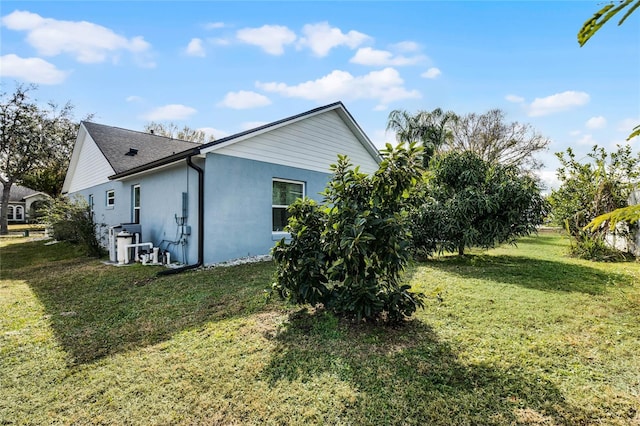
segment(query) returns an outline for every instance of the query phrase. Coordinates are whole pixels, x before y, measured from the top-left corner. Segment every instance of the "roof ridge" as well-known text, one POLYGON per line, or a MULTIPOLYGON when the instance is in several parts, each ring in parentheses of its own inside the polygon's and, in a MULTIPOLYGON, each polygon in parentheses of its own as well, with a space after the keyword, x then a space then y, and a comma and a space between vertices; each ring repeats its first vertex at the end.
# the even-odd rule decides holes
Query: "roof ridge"
POLYGON ((82 120, 80 124, 87 123, 93 125, 115 129, 123 131, 131 132, 136 133, 143 135, 153 136, 153 137, 165 139, 171 141, 175 141, 184 142, 196 145, 204 145, 201 143, 185 140, 186 139, 175 138, 148 132, 137 130, 129 129, 117 126, 103 124, 86 120, 82 120))

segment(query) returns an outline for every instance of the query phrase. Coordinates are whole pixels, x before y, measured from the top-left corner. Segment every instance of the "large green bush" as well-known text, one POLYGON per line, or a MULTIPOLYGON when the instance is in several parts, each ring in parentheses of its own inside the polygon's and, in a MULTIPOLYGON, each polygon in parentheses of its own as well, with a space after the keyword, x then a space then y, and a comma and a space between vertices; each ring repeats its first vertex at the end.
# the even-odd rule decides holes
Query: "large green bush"
MULTIPOLYGON (((609 227, 600 227, 604 222, 617 217, 618 214, 606 215, 615 212, 625 212, 624 208, 628 205, 629 196, 640 181, 640 154, 634 155, 630 145, 616 147, 618 150, 607 153, 605 149, 595 145, 584 160, 577 160, 571 148, 556 154, 562 166, 556 171, 561 185, 550 194, 549 198, 552 208, 552 219, 566 230, 571 240, 571 253, 578 257, 593 260, 609 260, 624 257, 606 245, 604 236, 609 227)), ((629 231, 634 232, 638 225, 631 221, 629 231)))
POLYGON ((324 202, 320 205, 308 199, 299 200, 290 207, 288 231, 292 235, 289 243, 284 239, 278 242, 272 252, 277 265, 277 279, 272 288, 282 297, 299 304, 322 305, 334 312, 357 320, 398 322, 414 313, 417 308, 423 306, 423 294, 411 292, 409 286, 401 284, 401 275, 410 260, 410 234, 407 212, 408 201, 421 175, 421 150, 415 146, 392 148, 389 144, 378 170, 370 177, 351 165, 346 157, 340 156, 336 165, 332 166, 333 177, 324 193, 324 202))
POLYGON ((410 215, 413 226, 413 242, 415 251, 429 256, 435 252, 450 251, 463 255, 466 248, 475 247, 490 248, 502 243, 515 241, 516 238, 527 235, 536 231, 536 226, 541 224, 547 212, 547 205, 541 194, 536 180, 521 172, 515 167, 487 162, 471 151, 454 151, 436 157, 431 164, 430 174, 424 183, 424 187, 415 199, 414 206, 410 215))
POLYGON ((79 197, 71 201, 68 197, 62 196, 53 200, 47 213, 45 219, 55 239, 61 241, 66 241, 80 245, 85 249, 88 256, 99 257, 103 255, 104 251, 98 238, 99 225, 95 223, 89 206, 85 200, 79 197))

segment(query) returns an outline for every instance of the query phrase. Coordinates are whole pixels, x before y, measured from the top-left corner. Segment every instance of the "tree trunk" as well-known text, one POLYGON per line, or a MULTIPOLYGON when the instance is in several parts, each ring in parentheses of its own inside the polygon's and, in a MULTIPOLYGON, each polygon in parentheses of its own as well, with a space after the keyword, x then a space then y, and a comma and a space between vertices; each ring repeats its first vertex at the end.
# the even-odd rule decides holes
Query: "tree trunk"
POLYGON ((13 185, 13 181, 2 181, 3 186, 2 197, 0 203, 0 235, 8 235, 8 207, 10 195, 11 186, 13 185))
POLYGON ((460 242, 458 245, 458 254, 459 256, 463 256, 464 254, 464 250, 465 246, 464 242, 460 242))

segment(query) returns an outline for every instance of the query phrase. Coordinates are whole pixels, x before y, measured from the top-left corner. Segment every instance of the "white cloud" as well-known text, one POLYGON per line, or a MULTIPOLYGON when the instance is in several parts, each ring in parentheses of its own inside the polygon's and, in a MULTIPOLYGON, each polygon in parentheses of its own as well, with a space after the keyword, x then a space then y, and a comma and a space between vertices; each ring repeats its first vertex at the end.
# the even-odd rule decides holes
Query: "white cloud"
POLYGON ((128 102, 139 102, 143 99, 140 96, 132 95, 130 96, 129 96, 125 99, 127 103, 128 102))
POLYGON ((404 41, 392 45, 391 47, 396 50, 402 52, 414 52, 420 50, 420 46, 418 43, 411 41, 404 41))
POLYGON ((284 46, 293 43, 297 38, 294 32, 284 26, 265 25, 259 28, 246 28, 238 30, 236 34, 237 39, 245 43, 261 47, 267 53, 274 55, 280 55, 284 53, 284 46))
POLYGON ((601 129, 605 127, 606 127, 607 121, 605 117, 601 116, 596 116, 598 117, 593 117, 589 119, 586 123, 586 127, 590 129, 601 129))
POLYGON ((304 36, 299 40, 298 47, 309 47, 316 56, 323 57, 327 55, 332 48, 344 45, 353 49, 372 39, 365 34, 352 30, 345 34, 338 28, 330 26, 328 22, 321 22, 314 24, 308 24, 303 27, 302 32, 304 36))
POLYGON ((526 99, 522 97, 517 95, 509 94, 505 96, 505 99, 510 102, 517 103, 523 103, 525 100, 526 99))
POLYGON ((266 96, 250 91, 239 91, 237 92, 228 92, 225 97, 218 105, 219 106, 235 109, 247 109, 266 106, 272 103, 266 96))
POLYGON ((377 129, 370 133, 369 136, 372 142, 378 149, 383 149, 386 145, 386 143, 390 143, 394 146, 396 145, 395 136, 395 132, 389 132, 384 129, 377 129))
POLYGON ((564 111, 569 109, 587 104, 590 100, 590 96, 586 92, 566 91, 565 92, 559 93, 543 98, 537 98, 531 103, 529 111, 529 116, 543 116, 558 112, 564 111))
POLYGON ((232 42, 231 40, 224 38, 208 38, 207 41, 208 42, 215 45, 223 46, 227 46, 231 44, 232 42))
POLYGON ((250 130, 264 125, 269 124, 269 122, 263 121, 254 121, 252 122, 245 122, 241 124, 241 128, 243 131, 246 130, 250 130))
POLYGON ((598 144, 598 143, 594 138, 592 134, 584 134, 577 140, 577 144, 582 145, 588 146, 592 146, 598 144))
POLYGON ((579 130, 573 130, 568 133, 572 136, 579 136, 582 132, 579 130))
POLYGON ((640 125, 640 117, 636 118, 627 118, 619 122, 616 128, 618 131, 626 133, 631 133, 634 128, 639 125, 640 125))
POLYGON ((354 76, 345 71, 335 70, 329 74, 316 80, 304 82, 297 85, 289 85, 285 83, 271 82, 266 83, 256 82, 256 86, 260 89, 287 97, 307 99, 319 102, 334 101, 340 99, 354 100, 359 99, 372 99, 379 102, 378 108, 391 102, 406 99, 422 97, 417 90, 408 91, 404 86, 404 82, 397 71, 391 67, 378 71, 374 71, 362 76, 354 76))
POLYGON ((184 105, 178 104, 172 104, 159 107, 154 109, 143 116, 143 118, 152 121, 161 121, 165 120, 169 121, 174 120, 182 120, 187 118, 196 113, 198 111, 195 109, 184 105))
POLYGON ((16 11, 2 18, 2 24, 12 30, 28 32, 26 41, 37 50, 39 54, 46 56, 54 56, 64 53, 71 55, 78 61, 84 63, 99 63, 110 59, 117 61, 119 52, 127 51, 135 55, 141 65, 148 66, 154 65, 143 56, 150 50, 150 45, 140 36, 129 39, 117 34, 105 27, 85 21, 66 21, 44 18, 37 14, 25 11, 16 11))
POLYGON ((210 127, 201 127, 196 130, 201 131, 205 133, 205 140, 209 140, 211 135, 212 136, 216 139, 220 139, 230 135, 230 133, 225 131, 210 127))
POLYGON ((360 48, 350 60, 350 62, 369 66, 400 66, 413 65, 425 59, 425 57, 421 55, 410 57, 399 55, 395 56, 392 52, 365 47, 366 48, 360 48))
POLYGON ((56 66, 40 58, 22 58, 14 54, 0 56, 0 75, 3 77, 12 77, 32 83, 51 85, 60 84, 65 80, 69 73, 56 68, 56 66))
POLYGON ((198 38, 193 38, 189 43, 186 49, 186 53, 190 56, 205 57, 205 52, 202 39, 198 38))
POLYGON ((435 67, 431 67, 425 72, 421 74, 421 77, 429 79, 434 79, 440 76, 441 74, 441 70, 435 67))
POLYGON ((205 24, 205 29, 209 30, 214 29, 224 28, 225 26, 226 25, 222 22, 213 22, 205 24))
POLYGON ((551 189, 556 189, 560 187, 560 182, 558 178, 557 179, 557 174, 555 170, 537 170, 533 172, 541 179, 546 188, 546 190, 542 192, 547 194, 551 192, 551 189))

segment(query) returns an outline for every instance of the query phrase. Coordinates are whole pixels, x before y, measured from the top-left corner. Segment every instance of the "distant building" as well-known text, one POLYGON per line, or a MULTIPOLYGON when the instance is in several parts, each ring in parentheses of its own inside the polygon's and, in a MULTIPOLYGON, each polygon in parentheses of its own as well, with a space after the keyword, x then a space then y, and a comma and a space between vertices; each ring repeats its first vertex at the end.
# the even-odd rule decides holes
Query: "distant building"
MULTIPOLYGON (((42 192, 39 192, 26 187, 15 184, 11 186, 7 218, 9 224, 20 224, 29 223, 30 219, 33 219, 34 212, 38 207, 40 203, 50 199, 50 196, 42 192)), ((0 191, 2 191, 3 187, 2 183, 0 183, 0 191)))

